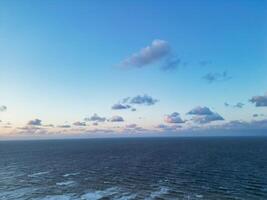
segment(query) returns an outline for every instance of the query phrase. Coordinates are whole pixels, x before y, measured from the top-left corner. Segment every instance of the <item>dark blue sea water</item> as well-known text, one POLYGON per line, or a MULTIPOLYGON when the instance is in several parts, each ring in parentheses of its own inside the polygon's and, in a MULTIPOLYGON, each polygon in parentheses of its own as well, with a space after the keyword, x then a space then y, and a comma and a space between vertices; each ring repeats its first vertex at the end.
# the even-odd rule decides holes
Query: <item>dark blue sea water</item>
POLYGON ((111 199, 121 200, 132 199, 249 199, 267 199, 267 137, 218 137, 208 138, 157 138, 123 139, 102 139, 31 141, 0 141, 0 200, 80 200, 111 199))

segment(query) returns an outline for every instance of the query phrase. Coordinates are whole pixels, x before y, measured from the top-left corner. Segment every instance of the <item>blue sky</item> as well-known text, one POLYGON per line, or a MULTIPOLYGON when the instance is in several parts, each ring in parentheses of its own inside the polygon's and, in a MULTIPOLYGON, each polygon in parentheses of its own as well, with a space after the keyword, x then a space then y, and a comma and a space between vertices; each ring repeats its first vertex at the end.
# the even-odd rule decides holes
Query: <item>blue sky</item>
POLYGON ((0 105, 4 106, 0 114, 2 138, 37 137, 56 135, 62 137, 67 135, 82 136, 113 134, 130 134, 127 126, 132 125, 131 131, 133 135, 138 134, 148 135, 153 133, 166 134, 180 134, 195 129, 203 130, 210 129, 231 129, 234 133, 236 128, 229 128, 229 123, 237 122, 238 129, 259 129, 264 133, 267 127, 266 116, 267 96, 266 39, 266 1, 261 0, 211 1, 207 0, 203 1, 85 1, 11 1, 0 1, 0 86, 1 94, 0 105), (186 113, 195 108, 208 108, 214 114, 221 116, 224 120, 213 120, 202 123, 207 115, 198 114, 190 115, 186 113), (106 119, 105 122, 85 121, 84 118, 89 118, 95 114, 106 119), (167 120, 177 112, 182 121, 175 123, 167 120), (118 103, 132 107, 127 109, 110 109, 113 105, 118 103), (122 122, 110 122, 113 116, 123 118, 122 122), (136 96, 143 100, 137 104, 130 103, 136 96), (29 122, 36 119, 42 120, 40 124, 34 125, 29 122), (158 101, 149 105, 147 96, 158 101), (76 128, 75 121, 86 125, 76 128), (123 103, 123 98, 131 97, 129 101, 123 103), (62 128, 62 124, 69 127, 62 128), (135 112, 130 109, 135 108, 135 112))

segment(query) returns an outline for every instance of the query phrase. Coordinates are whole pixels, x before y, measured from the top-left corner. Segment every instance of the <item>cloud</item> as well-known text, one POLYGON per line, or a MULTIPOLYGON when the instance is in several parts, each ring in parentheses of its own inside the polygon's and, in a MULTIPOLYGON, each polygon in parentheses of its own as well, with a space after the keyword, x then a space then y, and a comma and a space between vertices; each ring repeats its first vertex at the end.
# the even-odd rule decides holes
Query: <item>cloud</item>
POLYGON ((169 43, 166 41, 157 39, 152 41, 152 44, 140 50, 139 52, 135 53, 124 60, 122 61, 120 65, 123 67, 130 67, 141 68, 143 67, 159 61, 163 58, 170 54, 171 50, 169 43))
POLYGON ((142 105, 149 106, 153 105, 159 101, 160 100, 155 99, 152 97, 146 94, 142 95, 137 95, 133 97, 127 97, 123 99, 118 103, 114 104, 111 108, 111 109, 116 110, 120 110, 129 109, 133 112, 135 112, 137 109, 132 106, 135 105, 142 105))
POLYGON ((138 127, 136 127, 132 129, 131 128, 132 132, 137 133, 143 133, 148 131, 150 131, 142 127, 136 126, 138 127))
POLYGON ((267 105, 267 94, 266 94, 262 96, 254 96, 249 100, 251 103, 255 103, 255 106, 258 107, 266 107, 267 105))
POLYGON ((112 117, 111 117, 109 121, 112 122, 122 122, 125 120, 120 116, 114 116, 112 117))
POLYGON ((133 98, 128 97, 123 100, 123 103, 137 104, 140 105, 153 105, 158 102, 158 100, 151 97, 151 96, 144 94, 146 95, 140 96, 142 95, 138 95, 134 97, 131 97, 133 98))
POLYGON ((105 117, 101 117, 99 116, 95 113, 93 116, 83 119, 86 121, 101 122, 107 121, 106 120, 106 118, 105 117))
POLYGON ((253 117, 263 117, 265 115, 263 114, 253 114, 253 117))
POLYGON ((11 128, 13 127, 9 125, 6 125, 2 126, 2 128, 11 128))
POLYGON ((155 127, 156 128, 163 129, 167 127, 170 127, 164 124, 160 124, 155 127))
POLYGON ((244 108, 242 107, 246 104, 239 102, 233 105, 228 104, 230 103, 225 102, 224 105, 227 107, 240 108, 244 108))
POLYGON ((199 106, 192 109, 192 110, 187 113, 187 114, 194 115, 212 115, 213 113, 209 108, 204 106, 205 107, 201 107, 199 106))
POLYGON ((141 127, 137 126, 137 124, 128 124, 128 126, 127 124, 123 130, 123 132, 128 133, 143 133, 148 131, 148 130, 141 127))
POLYGON ((172 114, 168 115, 165 116, 164 121, 167 123, 185 123, 185 121, 181 119, 180 114, 177 112, 173 112, 172 114))
POLYGON ((117 110, 128 109, 132 107, 129 105, 125 105, 118 103, 116 105, 115 103, 112 107, 113 110, 117 110))
POLYGON ((77 121, 78 122, 74 122, 73 125, 76 126, 86 126, 86 123, 85 122, 81 122, 77 121))
POLYGON ((193 115, 195 116, 192 119, 194 122, 202 124, 207 123, 214 121, 218 121, 223 120, 225 119, 217 113, 213 112, 207 107, 203 107, 197 106, 199 107, 194 108, 186 114, 193 115))
POLYGON ((216 113, 215 113, 211 115, 197 116, 193 117, 193 119, 192 119, 194 122, 202 124, 207 123, 214 121, 224 120, 224 118, 218 114, 216 113))
POLYGON ((22 127, 18 127, 17 129, 22 130, 39 130, 44 129, 42 127, 38 126, 26 126, 22 127))
POLYGON ((35 120, 30 120, 27 124, 27 125, 34 126, 42 126, 42 120, 38 119, 33 119, 35 120))
POLYGON ((239 102, 237 103, 232 107, 239 108, 243 108, 244 105, 246 105, 240 102, 239 102))
POLYGON ((7 110, 7 107, 3 105, 1 106, 0 107, 0 112, 3 112, 7 110))
POLYGON ((228 74, 226 71, 222 73, 209 73, 203 76, 204 81, 205 80, 209 83, 211 83, 219 81, 226 81, 231 79, 232 77, 228 75, 228 74))
POLYGON ((47 124, 42 126, 46 127, 50 127, 50 128, 55 126, 52 124, 47 124))
POLYGON ((126 125, 126 128, 136 128, 137 126, 137 124, 130 124, 126 125))
POLYGON ((71 126, 69 125, 59 125, 56 127, 61 128, 71 128, 71 126))
POLYGON ((24 135, 40 135, 47 134, 48 132, 47 130, 39 126, 34 126, 30 125, 30 126, 21 127, 17 128, 18 130, 17 134, 24 135))
POLYGON ((231 121, 220 126, 222 127, 222 128, 230 130, 240 129, 243 130, 252 130, 250 129, 266 130, 267 128, 267 119, 262 119, 264 120, 253 120, 248 122, 244 121, 236 120, 231 121))
POLYGON ((226 102, 223 104, 227 107, 231 106, 230 105, 230 104, 226 102))
POLYGON ((162 131, 165 132, 163 131, 175 132, 179 129, 183 127, 179 125, 174 125, 170 126, 162 124, 157 125, 155 128, 160 129, 160 131, 162 131))
POLYGON ((175 69, 181 64, 185 64, 186 63, 182 63, 181 59, 171 56, 169 56, 165 61, 161 67, 162 70, 165 71, 171 71, 175 69))

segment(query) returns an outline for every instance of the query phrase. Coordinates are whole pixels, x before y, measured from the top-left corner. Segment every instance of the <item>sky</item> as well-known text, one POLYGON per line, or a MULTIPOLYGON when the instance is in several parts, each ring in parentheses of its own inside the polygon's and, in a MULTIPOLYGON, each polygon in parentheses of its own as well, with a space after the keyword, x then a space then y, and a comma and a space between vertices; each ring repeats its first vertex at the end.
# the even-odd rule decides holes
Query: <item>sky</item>
POLYGON ((267 135, 267 75, 266 58, 267 2, 263 0, 227 0, 223 1, 205 0, 154 1, 150 0, 135 1, 67 0, 30 1, 2 0, 0 6, 0 139, 14 139, 86 137, 176 136, 209 135, 267 135))

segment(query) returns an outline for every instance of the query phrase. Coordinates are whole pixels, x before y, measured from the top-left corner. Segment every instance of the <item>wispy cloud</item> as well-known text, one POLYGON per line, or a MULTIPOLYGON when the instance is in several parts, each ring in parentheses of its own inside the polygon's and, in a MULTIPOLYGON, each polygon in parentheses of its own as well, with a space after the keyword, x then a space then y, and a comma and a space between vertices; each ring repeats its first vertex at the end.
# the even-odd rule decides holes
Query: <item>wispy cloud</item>
POLYGON ((207 81, 209 83, 211 83, 221 81, 226 81, 231 79, 232 77, 228 75, 229 74, 225 71, 222 73, 209 73, 203 76, 203 79, 207 81))
POLYGON ((56 127, 61 128, 71 128, 71 126, 69 125, 63 124, 65 125, 59 125, 56 127))
POLYGON ((147 130, 148 132, 148 130, 141 127, 136 124, 128 124, 128 126, 127 124, 123 130, 123 132, 130 133, 145 133, 147 130))
POLYGON ((262 96, 254 96, 249 100, 251 103, 255 103, 255 106, 258 107, 266 107, 267 105, 267 94, 266 94, 262 96))
POLYGON ((21 135, 43 135, 48 133, 48 131, 46 129, 39 126, 34 126, 30 125, 30 126, 21 127, 17 128, 17 130, 16 134, 21 135))
POLYGON ((0 112, 3 112, 7 110, 7 107, 5 105, 1 105, 3 106, 0 106, 0 112))
POLYGON ((155 127, 156 128, 163 132, 167 131, 170 132, 175 132, 182 128, 182 126, 178 125, 171 125, 171 126, 163 124, 160 124, 155 127))
POLYGON ((264 117, 266 115, 262 114, 254 114, 251 116, 256 117, 264 117))
POLYGON ((124 127, 129 128, 136 128, 137 126, 137 124, 128 124, 124 127))
POLYGON ((23 130, 35 130, 44 129, 42 127, 36 126, 22 126, 24 127, 19 127, 16 129, 23 130))
POLYGON ((232 106, 235 108, 244 108, 242 107, 246 104, 239 102, 234 105, 232 106))
POLYGON ((50 127, 51 128, 55 126, 52 124, 45 124, 47 125, 43 125, 43 127, 50 127))
POLYGON ((262 119, 264 120, 254 120, 247 122, 248 121, 234 120, 229 122, 221 125, 221 127, 225 128, 226 129, 232 130, 239 129, 247 130, 254 129, 267 130, 267 119, 262 119))
POLYGON ((230 104, 226 102, 225 101, 224 106, 229 107, 230 105, 230 104))
POLYGON ((165 71, 171 71, 175 69, 180 65, 184 65, 187 63, 183 62, 181 62, 183 61, 179 58, 172 56, 168 56, 164 62, 163 63, 161 67, 162 70, 165 71))
POLYGON ((245 104, 241 102, 235 103, 237 104, 232 105, 226 102, 223 104, 227 107, 238 108, 243 108, 245 104))
POLYGON ((132 107, 129 105, 122 104, 120 103, 116 103, 118 104, 114 104, 111 108, 114 110, 119 110, 128 109, 132 107))
POLYGON ((76 126, 86 126, 86 123, 85 122, 81 122, 77 121, 78 122, 74 122, 73 125, 76 126))

